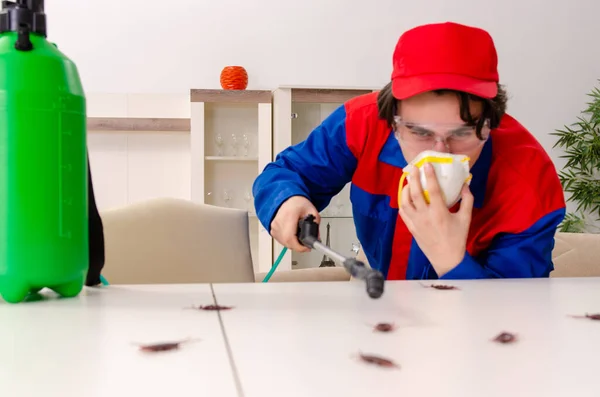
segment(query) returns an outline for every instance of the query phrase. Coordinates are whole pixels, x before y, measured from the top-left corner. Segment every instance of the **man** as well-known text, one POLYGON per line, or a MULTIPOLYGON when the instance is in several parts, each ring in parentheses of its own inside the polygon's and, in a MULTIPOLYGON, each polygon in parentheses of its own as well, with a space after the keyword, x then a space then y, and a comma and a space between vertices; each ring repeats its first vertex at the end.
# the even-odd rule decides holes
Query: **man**
POLYGON ((308 249, 300 245, 295 235, 299 219, 309 214, 316 216, 348 182, 352 182, 350 195, 357 234, 370 265, 383 273, 389 279, 457 279, 547 277, 553 269, 551 257, 556 229, 565 214, 564 195, 552 161, 534 137, 506 112, 506 94, 499 82, 496 51, 492 38, 483 30, 454 23, 442 23, 416 27, 401 35, 394 53, 391 82, 380 92, 354 98, 336 110, 301 143, 286 149, 258 176, 253 187, 256 210, 260 221, 276 240, 291 249, 303 252, 308 249), (469 155, 472 176, 470 187, 464 186, 460 203, 450 210, 444 204, 432 169, 425 166, 431 202, 426 204, 417 177, 403 187, 401 204, 396 201, 402 168, 424 149, 469 155))

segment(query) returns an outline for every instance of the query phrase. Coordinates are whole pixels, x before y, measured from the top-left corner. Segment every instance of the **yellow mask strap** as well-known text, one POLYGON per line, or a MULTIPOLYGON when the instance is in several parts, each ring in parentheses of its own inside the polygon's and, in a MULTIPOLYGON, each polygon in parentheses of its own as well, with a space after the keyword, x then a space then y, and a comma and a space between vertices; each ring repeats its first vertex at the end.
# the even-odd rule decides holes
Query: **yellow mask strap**
MULTIPOLYGON (((408 172, 404 172, 401 176, 398 191, 398 204, 400 207, 402 193, 404 181, 406 177, 409 173, 408 172)), ((429 190, 425 189, 423 191, 423 195, 425 200, 427 204, 430 204, 430 200, 428 191, 429 190)))
POLYGON ((398 191, 397 195, 398 201, 398 205, 400 208, 402 189, 403 189, 404 181, 405 180, 407 175, 408 175, 408 172, 403 172, 400 179, 398 191))
POLYGON ((427 156, 418 161, 415 165, 416 169, 421 167, 426 163, 451 163, 453 162, 453 158, 449 157, 445 157, 427 156))

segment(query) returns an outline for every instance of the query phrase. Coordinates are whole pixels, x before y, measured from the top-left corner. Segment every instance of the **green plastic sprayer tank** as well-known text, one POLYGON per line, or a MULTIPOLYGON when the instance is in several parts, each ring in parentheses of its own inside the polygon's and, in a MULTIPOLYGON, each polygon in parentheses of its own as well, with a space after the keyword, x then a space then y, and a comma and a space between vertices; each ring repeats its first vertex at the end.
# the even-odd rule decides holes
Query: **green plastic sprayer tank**
POLYGON ((88 267, 87 170, 86 135, 86 106, 84 93, 76 65, 46 39, 46 18, 43 0, 21 0, 14 2, 3 1, 0 16, 0 294, 6 302, 14 303, 23 302, 28 295, 48 287, 63 297, 77 296, 83 287, 88 267))

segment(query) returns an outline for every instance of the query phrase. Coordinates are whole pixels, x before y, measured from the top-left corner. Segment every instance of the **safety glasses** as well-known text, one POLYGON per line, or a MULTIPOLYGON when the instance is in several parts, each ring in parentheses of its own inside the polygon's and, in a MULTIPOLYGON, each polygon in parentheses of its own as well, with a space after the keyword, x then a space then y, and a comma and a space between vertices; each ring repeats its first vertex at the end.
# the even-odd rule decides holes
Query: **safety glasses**
POLYGON ((460 124, 426 123, 416 123, 403 120, 399 115, 394 118, 396 129, 396 136, 400 142, 418 150, 429 150, 434 148, 438 142, 442 142, 446 148, 452 152, 457 153, 467 152, 474 149, 485 142, 489 136, 490 130, 490 123, 488 119, 485 120, 481 133, 482 139, 477 136, 475 126, 460 124))

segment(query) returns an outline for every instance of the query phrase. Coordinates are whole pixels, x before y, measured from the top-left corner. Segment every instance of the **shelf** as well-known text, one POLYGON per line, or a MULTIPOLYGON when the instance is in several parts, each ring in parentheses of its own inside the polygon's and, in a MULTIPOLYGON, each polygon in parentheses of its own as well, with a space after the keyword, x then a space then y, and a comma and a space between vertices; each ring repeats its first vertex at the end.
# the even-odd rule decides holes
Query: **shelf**
POLYGON ((381 90, 382 86, 333 86, 329 85, 325 86, 319 85, 287 85, 283 84, 278 86, 279 89, 283 89, 298 90, 302 89, 307 90, 325 90, 346 91, 350 90, 359 91, 367 91, 372 92, 381 90))
POLYGON ((267 90, 222 90, 200 89, 192 89, 190 93, 191 102, 218 103, 272 103, 272 92, 267 90))
POLYGON ((130 118, 124 117, 120 118, 104 117, 88 117, 87 122, 87 131, 135 131, 146 132, 150 131, 173 132, 189 132, 191 124, 189 118, 130 118))
POLYGON ((272 91, 246 90, 201 90, 193 89, 190 94, 192 177, 191 191, 192 201, 225 207, 248 210, 252 256, 256 271, 268 271, 272 263, 272 238, 264 229, 253 212, 252 186, 258 174, 272 160, 272 91))
POLYGON ((205 160, 210 161, 230 161, 249 162, 253 162, 258 161, 258 157, 254 157, 232 156, 205 156, 205 160))
POLYGON ((336 89, 314 88, 291 88, 291 101, 297 103, 342 103, 354 97, 373 92, 373 90, 361 89, 336 89))
MULTIPOLYGON (((258 173, 255 166, 240 167, 236 164, 227 162, 208 162, 206 165, 204 183, 206 194, 205 203, 212 205, 245 209, 246 208, 252 208, 246 201, 248 194, 252 195, 252 185, 258 173)), ((248 201, 252 200, 251 196, 248 201)))

